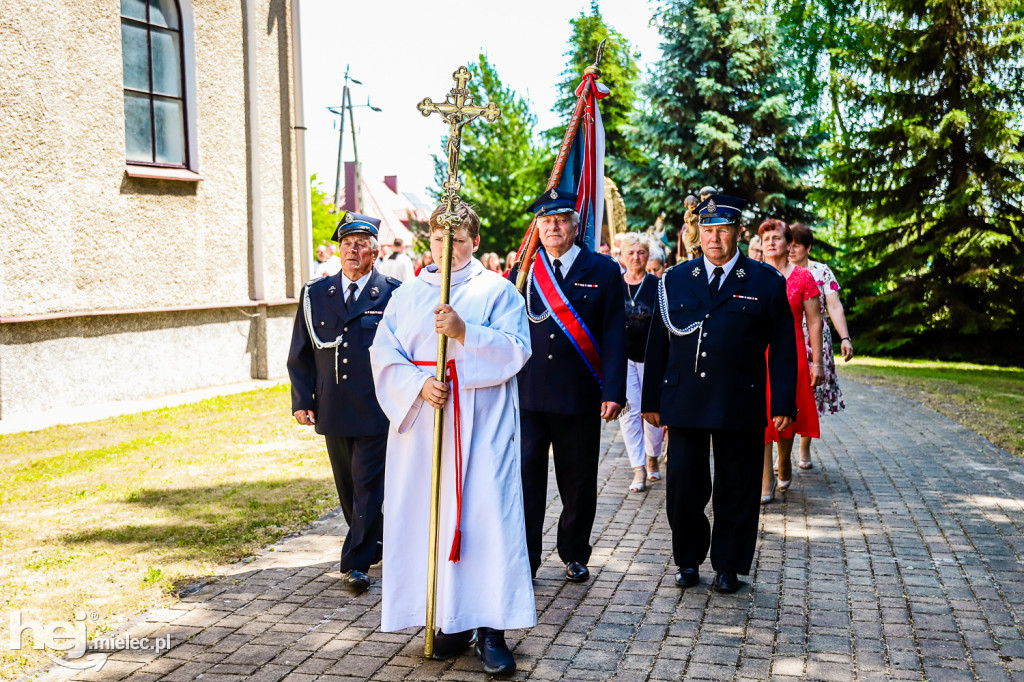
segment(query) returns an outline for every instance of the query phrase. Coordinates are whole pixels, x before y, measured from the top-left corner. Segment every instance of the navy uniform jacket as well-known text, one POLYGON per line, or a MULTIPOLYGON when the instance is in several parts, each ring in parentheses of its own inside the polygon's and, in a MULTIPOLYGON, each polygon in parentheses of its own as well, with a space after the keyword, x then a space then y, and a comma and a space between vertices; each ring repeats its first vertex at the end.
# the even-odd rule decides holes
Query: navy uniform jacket
MULTIPOLYGON (((562 290, 594 337, 602 357, 602 384, 601 388, 573 345, 551 317, 540 323, 529 322, 533 354, 518 376, 521 409, 566 414, 597 414, 603 401, 612 401, 624 406, 626 398, 626 328, 622 278, 618 265, 609 258, 582 247, 564 279, 562 290)), ((535 315, 541 315, 545 309, 531 278, 532 294, 532 309, 535 315)), ((519 270, 514 267, 508 276, 514 283, 519 270)))
POLYGON ((684 337, 671 334, 664 324, 660 306, 654 316, 646 349, 641 411, 660 413, 661 424, 681 428, 718 429, 734 430, 763 428, 767 425, 765 348, 771 375, 771 416, 796 416, 795 398, 798 360, 793 317, 786 296, 786 279, 774 268, 741 255, 712 302, 703 257, 670 268, 664 276, 668 316, 673 326, 681 330, 701 321, 704 327, 684 337))
POLYGON ((315 349, 308 333, 301 296, 287 364, 292 386, 292 411, 313 410, 315 414, 315 431, 323 435, 350 437, 387 434, 389 423, 377 401, 370 367, 369 350, 384 310, 393 292, 400 284, 399 280, 382 275, 374 269, 358 296, 351 314, 346 311, 341 272, 307 284, 314 329, 321 342, 332 342, 340 335, 344 341, 337 349, 337 383, 335 379, 335 348, 315 349))

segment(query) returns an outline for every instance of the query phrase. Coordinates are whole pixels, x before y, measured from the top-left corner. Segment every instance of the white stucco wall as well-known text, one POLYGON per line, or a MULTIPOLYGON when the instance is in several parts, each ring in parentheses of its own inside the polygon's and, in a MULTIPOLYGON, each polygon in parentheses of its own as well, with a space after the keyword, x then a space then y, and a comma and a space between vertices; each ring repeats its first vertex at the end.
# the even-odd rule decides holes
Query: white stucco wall
MULTIPOLYGON (((0 23, 0 140, 0 318, 24 319, 43 314, 221 305, 249 301, 252 291, 243 9, 241 3, 193 0, 199 182, 129 178, 125 162, 120 0, 5 1, 0 23)), ((253 374, 245 346, 249 323, 222 312, 187 311, 6 323, 0 341, 0 420, 17 413, 28 390, 45 393, 53 408, 94 398, 140 397, 248 379, 253 374), (138 380, 126 382, 116 365, 133 346, 164 360, 146 371, 135 365, 124 371, 138 380)), ((260 187, 262 191, 264 296, 271 300, 294 297, 301 288, 296 193, 307 184, 297 178, 291 108, 290 9, 288 0, 255 0, 258 70, 260 187)), ((268 324, 266 357, 270 377, 285 374, 278 330, 268 324)))

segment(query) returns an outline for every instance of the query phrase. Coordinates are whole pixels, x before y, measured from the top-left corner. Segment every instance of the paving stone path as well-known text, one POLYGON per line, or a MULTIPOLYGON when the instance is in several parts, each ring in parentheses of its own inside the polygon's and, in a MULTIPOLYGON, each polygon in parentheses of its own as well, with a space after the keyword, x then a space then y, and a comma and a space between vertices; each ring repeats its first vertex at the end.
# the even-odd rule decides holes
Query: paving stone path
MULTIPOLYGON (((674 585, 662 482, 642 494, 625 493, 632 475, 617 428, 605 428, 591 581, 583 586, 564 582, 556 555, 548 556, 535 581, 539 623, 533 630, 509 632, 519 667, 516 678, 546 680, 789 680, 1024 680, 1024 464, 949 419, 881 389, 846 381, 847 412, 822 420, 823 438, 815 444, 813 470, 799 471, 785 501, 765 506, 751 584, 733 596, 709 591, 710 565, 702 567, 703 585, 684 591, 674 585)), ((469 654, 448 663, 422 659, 422 632, 380 633, 380 586, 354 597, 338 579, 337 558, 345 526, 334 514, 301 535, 279 542, 251 563, 238 565, 170 608, 151 611, 128 626, 131 636, 171 636, 176 646, 160 655, 133 650, 113 654, 101 670, 79 674, 77 679, 330 681, 353 680, 484 680, 478 661, 469 654)), ((545 547, 553 547, 558 505, 552 477, 545 547)), ((55 679, 68 676, 55 667, 42 677, 55 679)))

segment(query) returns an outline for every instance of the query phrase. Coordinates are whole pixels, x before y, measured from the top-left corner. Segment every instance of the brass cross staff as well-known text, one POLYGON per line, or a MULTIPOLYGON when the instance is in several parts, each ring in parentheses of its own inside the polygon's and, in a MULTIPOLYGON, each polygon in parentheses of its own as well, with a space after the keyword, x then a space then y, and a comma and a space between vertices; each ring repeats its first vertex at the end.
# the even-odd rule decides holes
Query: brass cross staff
MULTIPOLYGON (((465 66, 461 66, 452 74, 457 85, 450 90, 445 102, 436 104, 429 98, 425 98, 416 106, 425 118, 436 112, 449 124, 450 132, 446 147, 448 158, 448 173, 443 185, 444 193, 442 199, 446 210, 437 220, 443 227, 443 248, 441 262, 440 306, 449 303, 453 234, 462 221, 456 210, 460 200, 458 193, 461 189, 457 176, 462 130, 464 126, 481 116, 489 122, 494 122, 501 114, 495 103, 488 103, 485 107, 475 106, 466 85, 472 76, 465 66)), ((442 408, 435 410, 432 471, 427 594, 424 655, 428 658, 433 656, 435 619, 440 483, 444 417, 442 408)), ((436 380, 443 383, 446 379, 447 337, 441 333, 438 337, 436 372, 436 380)))

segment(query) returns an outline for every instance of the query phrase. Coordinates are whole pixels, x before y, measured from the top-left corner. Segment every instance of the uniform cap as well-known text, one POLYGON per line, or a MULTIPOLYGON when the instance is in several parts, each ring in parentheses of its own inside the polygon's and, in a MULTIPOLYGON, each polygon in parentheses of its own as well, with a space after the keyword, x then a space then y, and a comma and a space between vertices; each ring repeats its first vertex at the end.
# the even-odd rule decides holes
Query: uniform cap
POLYGON ((534 213, 538 217, 542 216, 576 211, 576 207, 577 195, 571 192, 559 191, 555 188, 547 190, 528 207, 528 210, 534 213))
POLYGON ((338 224, 332 240, 339 242, 347 235, 357 233, 364 233, 376 238, 378 235, 381 220, 376 218, 347 211, 338 224))

